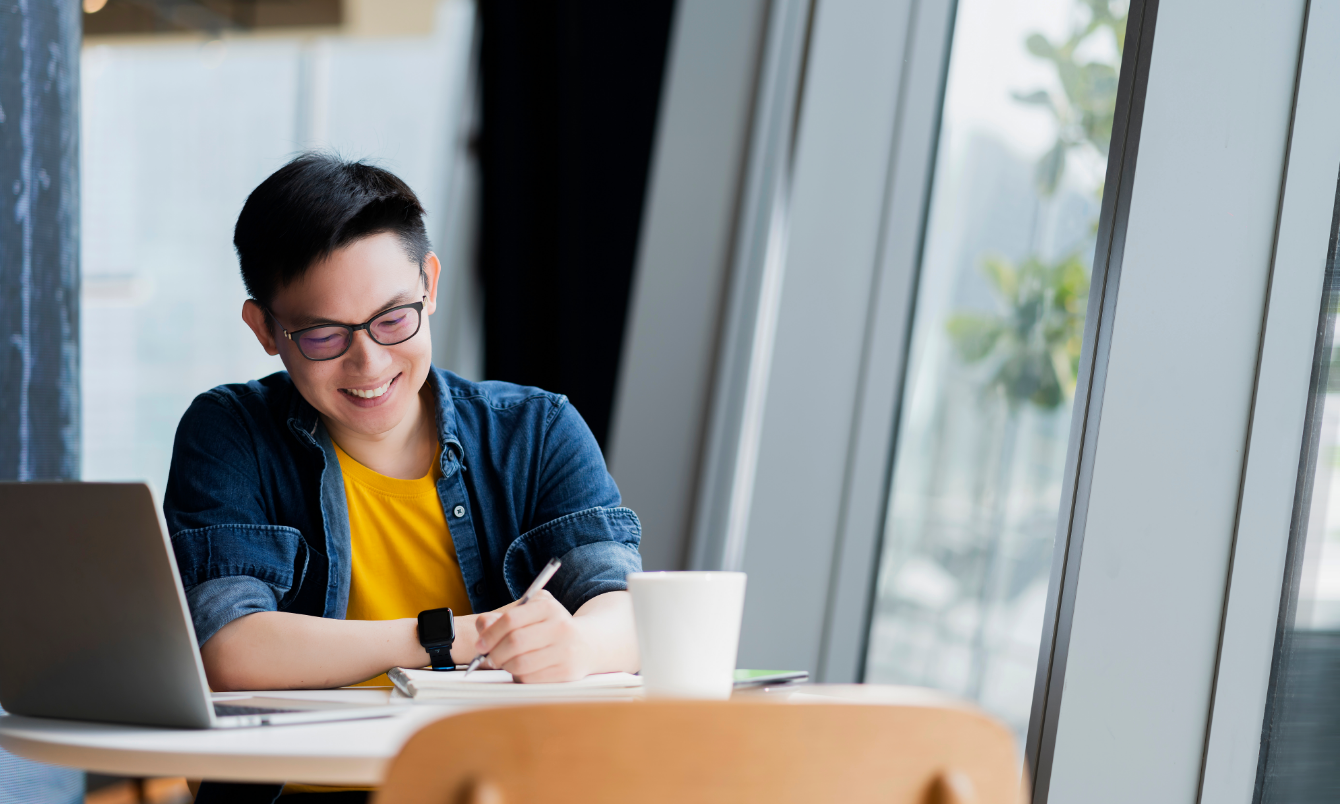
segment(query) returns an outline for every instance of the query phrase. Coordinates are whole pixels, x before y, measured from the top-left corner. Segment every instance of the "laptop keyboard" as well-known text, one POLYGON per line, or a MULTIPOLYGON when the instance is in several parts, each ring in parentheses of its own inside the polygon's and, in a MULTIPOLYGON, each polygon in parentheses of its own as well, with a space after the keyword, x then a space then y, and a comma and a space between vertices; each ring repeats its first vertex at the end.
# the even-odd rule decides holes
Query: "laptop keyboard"
POLYGON ((221 717, 251 715, 263 715, 298 712, 303 710, 266 707, 245 706, 215 703, 214 708, 216 715, 221 717))

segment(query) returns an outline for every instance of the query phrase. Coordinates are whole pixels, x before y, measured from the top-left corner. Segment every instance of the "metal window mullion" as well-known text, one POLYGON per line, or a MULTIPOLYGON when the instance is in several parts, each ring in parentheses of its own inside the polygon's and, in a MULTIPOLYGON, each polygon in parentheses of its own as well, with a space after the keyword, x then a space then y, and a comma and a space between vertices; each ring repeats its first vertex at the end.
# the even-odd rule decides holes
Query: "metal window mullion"
POLYGON ((838 526, 818 680, 829 682, 855 682, 863 679, 891 481, 918 283, 922 261, 957 0, 920 0, 910 5, 906 42, 906 65, 902 73, 879 250, 867 322, 867 331, 838 526))
POLYGON ((1340 70, 1340 52, 1324 45, 1340 34, 1340 9, 1334 3, 1309 3, 1302 28, 1289 140, 1251 418, 1216 665, 1215 682, 1200 783, 1199 801, 1245 804, 1260 795, 1258 780, 1265 760, 1270 718, 1269 693, 1279 669, 1274 660, 1289 623, 1293 589, 1287 579, 1307 529, 1306 499, 1317 454, 1312 422, 1320 413, 1322 375, 1316 362, 1324 357, 1327 322, 1324 282, 1337 202, 1337 170, 1340 166, 1340 112, 1331 99, 1333 78, 1340 70))
POLYGON ((1046 804, 1066 668, 1093 467, 1120 276, 1153 43, 1159 0, 1133 0, 1129 10, 1125 51, 1122 58, 1111 143, 1090 286, 1100 290, 1090 295, 1085 327, 1076 397, 1062 488, 1063 498, 1043 626, 1033 703, 1025 749, 1026 770, 1031 775, 1032 804, 1046 804))
POLYGON ((737 214, 737 227, 729 274, 729 286, 719 346, 688 556, 688 569, 735 569, 730 557, 742 555, 747 522, 740 522, 738 512, 748 509, 748 463, 758 458, 747 437, 749 401, 766 391, 766 347, 758 338, 771 338, 775 333, 759 327, 760 319, 767 319, 763 290, 779 283, 784 256, 787 193, 795 128, 803 83, 803 61, 812 12, 812 0, 775 0, 769 10, 768 31, 749 141, 745 183, 737 214))

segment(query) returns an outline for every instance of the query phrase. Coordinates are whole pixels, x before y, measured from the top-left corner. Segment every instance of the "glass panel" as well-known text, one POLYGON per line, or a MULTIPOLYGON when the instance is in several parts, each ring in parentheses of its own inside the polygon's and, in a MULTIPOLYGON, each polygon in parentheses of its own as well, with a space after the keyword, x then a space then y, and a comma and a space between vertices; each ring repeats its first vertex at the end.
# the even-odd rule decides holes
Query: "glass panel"
POLYGON ((1104 0, 959 0, 937 159, 865 675, 867 681, 928 685, 976 700, 1022 734, 1027 727, 1050 568, 1089 279, 1125 29, 1126 6, 1104 0))
POLYGON ((1309 404, 1307 435, 1291 537, 1284 603, 1265 721, 1257 801, 1284 804, 1340 801, 1340 656, 1340 354, 1334 349, 1340 294, 1336 249, 1340 228, 1340 188, 1331 233, 1331 253, 1327 255, 1325 293, 1309 404))
POLYGON ((424 13, 420 33, 371 37, 351 28, 326 35, 236 32, 207 42, 172 36, 101 37, 85 45, 82 62, 83 221, 82 288, 83 476, 87 480, 146 479, 162 493, 178 419, 196 395, 218 384, 260 378, 283 367, 260 348, 239 317, 245 296, 231 240, 237 213, 256 184, 303 148, 327 148, 349 158, 367 158, 396 173, 414 188, 428 210, 429 236, 440 246, 447 238, 451 172, 461 149, 454 144, 464 104, 474 10, 466 0, 437 0, 435 16, 424 13))

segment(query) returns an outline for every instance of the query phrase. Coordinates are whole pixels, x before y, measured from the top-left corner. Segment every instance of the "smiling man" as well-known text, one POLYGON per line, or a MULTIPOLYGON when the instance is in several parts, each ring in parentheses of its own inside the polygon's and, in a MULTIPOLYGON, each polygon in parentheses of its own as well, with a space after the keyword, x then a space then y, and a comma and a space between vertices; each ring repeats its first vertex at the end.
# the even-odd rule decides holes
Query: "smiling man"
POLYGON ((638 520, 621 499, 590 430, 564 397, 503 382, 474 383, 432 366, 429 315, 436 309, 440 263, 429 247, 420 203, 407 185, 383 169, 310 153, 291 161, 254 190, 238 218, 234 240, 248 293, 241 315, 265 351, 281 358, 287 370, 256 381, 213 388, 196 398, 178 427, 164 509, 209 681, 214 690, 320 688, 380 680, 390 667, 464 663, 480 652, 524 682, 565 681, 596 672, 637 670, 638 658, 625 574, 640 569, 638 520), (511 606, 551 556, 564 562, 545 592, 523 607, 511 606), (419 614, 432 624, 433 635, 419 633, 419 614))

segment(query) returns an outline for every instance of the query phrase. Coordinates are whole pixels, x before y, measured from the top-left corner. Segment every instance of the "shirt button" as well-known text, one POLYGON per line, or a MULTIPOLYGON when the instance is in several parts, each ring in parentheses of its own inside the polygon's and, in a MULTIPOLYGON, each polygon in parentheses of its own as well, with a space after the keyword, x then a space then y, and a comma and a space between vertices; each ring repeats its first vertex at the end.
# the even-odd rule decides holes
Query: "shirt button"
POLYGON ((456 505, 453 510, 453 515, 458 518, 465 516, 465 508, 461 505, 456 505))

